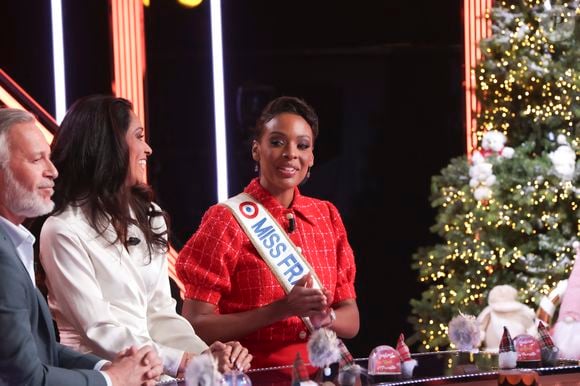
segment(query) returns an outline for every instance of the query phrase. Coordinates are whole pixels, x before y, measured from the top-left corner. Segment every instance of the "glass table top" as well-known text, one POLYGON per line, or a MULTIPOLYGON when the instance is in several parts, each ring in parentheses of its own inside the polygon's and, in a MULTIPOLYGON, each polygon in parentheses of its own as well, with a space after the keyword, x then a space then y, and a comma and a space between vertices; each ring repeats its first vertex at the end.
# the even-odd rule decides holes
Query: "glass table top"
MULTIPOLYGON (((448 383, 457 383, 481 380, 490 380, 497 379, 499 371, 497 353, 489 353, 483 352, 475 353, 452 351, 434 353, 417 353, 411 355, 418 363, 414 370, 412 377, 406 379, 399 375, 386 375, 374 376, 368 375, 366 370, 368 358, 356 358, 356 363, 361 366, 361 374, 355 381, 355 385, 409 385, 413 384, 422 385, 440 385, 448 383)), ((252 381, 253 386, 282 386, 291 384, 292 365, 261 369, 251 369, 246 373, 252 381)), ((578 361, 570 360, 561 360, 554 366, 543 366, 538 362, 519 364, 518 369, 529 368, 542 375, 557 374, 578 373, 580 379, 580 367, 578 361)), ((330 376, 325 376, 321 370, 314 369, 310 379, 319 384, 328 382, 328 386, 338 385, 338 367, 335 365, 330 367, 331 372, 330 376)), ((184 380, 159 381, 158 385, 185 386, 184 380)))

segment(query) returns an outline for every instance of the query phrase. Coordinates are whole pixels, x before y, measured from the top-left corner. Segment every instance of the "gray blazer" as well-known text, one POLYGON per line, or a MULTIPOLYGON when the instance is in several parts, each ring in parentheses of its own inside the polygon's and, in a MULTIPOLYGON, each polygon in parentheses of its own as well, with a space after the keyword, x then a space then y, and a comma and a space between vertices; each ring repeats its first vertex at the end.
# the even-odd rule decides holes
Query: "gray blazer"
POLYGON ((0 226, 0 386, 106 386, 105 378, 98 371, 92 370, 100 358, 89 354, 84 355, 69 349, 56 342, 55 333, 51 316, 45 300, 33 284, 10 239, 0 226))

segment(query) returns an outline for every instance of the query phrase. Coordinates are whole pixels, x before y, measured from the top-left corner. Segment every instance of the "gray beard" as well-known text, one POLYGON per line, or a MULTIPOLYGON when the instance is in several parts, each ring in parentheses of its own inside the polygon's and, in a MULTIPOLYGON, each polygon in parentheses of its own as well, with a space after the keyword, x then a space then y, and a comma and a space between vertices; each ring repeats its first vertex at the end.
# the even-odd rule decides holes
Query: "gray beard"
POLYGON ((3 201, 9 210, 16 215, 28 218, 32 218, 44 215, 51 212, 54 208, 55 203, 51 201, 47 202, 33 192, 28 190, 17 181, 9 167, 6 167, 4 171, 6 185, 2 195, 3 201))

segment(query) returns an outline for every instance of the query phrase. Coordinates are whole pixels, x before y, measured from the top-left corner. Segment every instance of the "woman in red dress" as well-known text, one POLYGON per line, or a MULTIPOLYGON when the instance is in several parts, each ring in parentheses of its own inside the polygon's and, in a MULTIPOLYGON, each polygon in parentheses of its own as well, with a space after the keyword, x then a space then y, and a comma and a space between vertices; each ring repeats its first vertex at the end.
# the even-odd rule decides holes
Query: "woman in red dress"
POLYGON ((178 275, 185 285, 186 292, 183 313, 204 341, 225 340, 238 340, 253 353, 253 368, 291 364, 299 351, 303 358, 308 358, 306 346, 310 332, 301 317, 308 317, 316 327, 325 327, 334 330, 340 338, 353 338, 359 330, 359 315, 354 287, 355 271, 354 257, 339 213, 332 203, 301 195, 298 186, 308 178, 314 162, 313 148, 318 132, 318 118, 312 108, 300 99, 292 97, 280 97, 269 103, 257 121, 251 154, 259 170, 259 177, 251 181, 244 191, 265 207, 301 252, 320 280, 323 289, 312 288, 312 277, 306 274, 287 295, 279 282, 257 251, 229 209, 221 204, 214 205, 205 214, 199 228, 180 253, 176 266, 178 275))

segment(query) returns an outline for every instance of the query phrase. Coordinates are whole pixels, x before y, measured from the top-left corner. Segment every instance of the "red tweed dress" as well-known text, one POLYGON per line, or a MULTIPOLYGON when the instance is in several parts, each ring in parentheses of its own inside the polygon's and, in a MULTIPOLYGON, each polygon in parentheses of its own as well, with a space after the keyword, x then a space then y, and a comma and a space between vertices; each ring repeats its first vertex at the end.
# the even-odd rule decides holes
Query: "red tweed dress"
MULTIPOLYGON (((265 306, 285 296, 284 291, 227 207, 218 204, 210 207, 203 217, 200 227, 179 254, 176 266, 177 274, 185 284, 185 298, 215 304, 220 314, 237 313, 265 306)), ((289 234, 295 245, 302 249, 302 253, 314 270, 325 288, 333 294, 333 303, 356 298, 354 283, 356 269, 352 250, 348 242, 346 232, 338 211, 331 203, 303 196, 296 187, 293 203, 289 208, 285 208, 266 190, 261 186, 258 179, 254 179, 244 190, 262 204, 284 229, 288 229, 287 213, 293 213, 296 223, 295 230, 289 234)), ((253 355, 252 368, 291 364, 299 351, 303 358, 307 358, 306 345, 309 334, 307 328, 299 317, 291 317, 260 329, 239 340, 253 355)))

